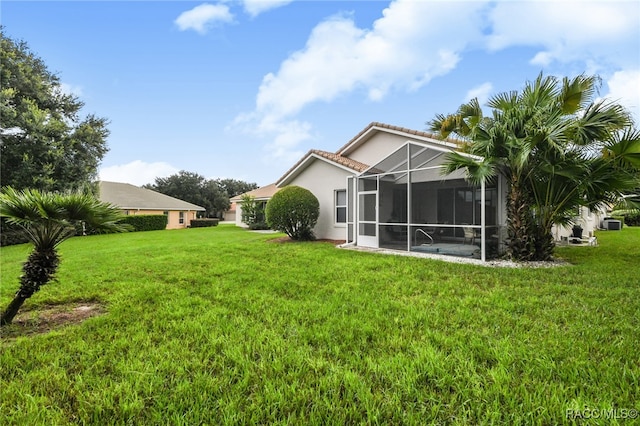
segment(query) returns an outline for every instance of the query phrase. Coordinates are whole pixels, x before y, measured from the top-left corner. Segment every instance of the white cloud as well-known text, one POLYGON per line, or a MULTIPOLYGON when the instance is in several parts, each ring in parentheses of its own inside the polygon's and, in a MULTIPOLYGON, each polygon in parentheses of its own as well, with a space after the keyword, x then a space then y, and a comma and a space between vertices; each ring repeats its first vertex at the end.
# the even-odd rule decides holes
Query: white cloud
POLYGON ((455 67, 459 59, 459 53, 467 46, 467 42, 480 34, 479 21, 474 19, 480 6, 473 3, 462 9, 458 4, 439 3, 398 0, 393 2, 383 12, 383 16, 374 22, 371 29, 358 28, 350 16, 336 16, 326 20, 314 28, 303 50, 294 53, 282 63, 277 73, 270 73, 264 77, 257 98, 257 111, 264 114, 285 117, 295 114, 309 103, 320 101, 328 102, 343 94, 359 90, 365 92, 370 100, 378 101, 384 98, 390 90, 414 91, 427 83, 434 77, 445 74, 455 67), (455 26, 455 33, 449 30, 455 26))
POLYGON ((286 5, 292 2, 294 0, 243 0, 244 8, 247 13, 253 17, 254 17, 266 11, 286 5))
POLYGON ((611 78, 607 82, 609 92, 605 97, 626 107, 632 114, 637 125, 640 125, 640 69, 633 70, 619 71, 613 74, 611 78))
MULTIPOLYGON (((640 35, 637 19, 640 13, 640 3, 627 1, 601 2, 536 2, 532 1, 464 2, 441 2, 406 0, 392 0, 370 27, 359 27, 350 14, 336 15, 321 22, 312 30, 304 47, 283 60, 278 70, 265 75, 257 93, 255 111, 239 116, 235 123, 271 141, 270 148, 283 157, 302 142, 311 138, 311 127, 296 117, 307 105, 319 102, 331 102, 343 96, 361 92, 370 102, 381 102, 390 92, 411 92, 419 89, 438 76, 444 75, 455 69, 464 53, 476 49, 495 51, 514 46, 525 46, 539 49, 530 59, 531 64, 542 66, 574 63, 590 74, 610 75, 615 71, 637 68, 637 41, 640 35)), ((468 91, 467 98, 478 97, 483 104, 493 90, 491 83, 485 83, 468 91)))
POLYGON ((211 5, 213 4, 204 3, 180 14, 180 16, 174 21, 181 31, 183 31, 191 29, 201 34, 207 33, 209 29, 217 23, 228 23, 233 21, 233 15, 230 11, 228 6, 221 4, 211 5))
POLYGON ((60 91, 64 94, 68 95, 72 95, 76 97, 81 97, 83 94, 83 90, 81 86, 73 85, 66 83, 61 83, 60 86, 60 91))
POLYGON ((301 142, 308 140, 312 138, 311 131, 311 125, 310 123, 293 120, 283 122, 274 123, 274 127, 270 129, 260 129, 275 134, 274 140, 265 147, 268 153, 268 157, 276 160, 280 160, 292 164, 300 158, 303 152, 295 149, 301 142))
POLYGON ((467 102, 474 98, 478 98, 480 105, 484 105, 488 99, 490 94, 493 92, 493 86, 491 82, 486 82, 473 88, 468 91, 463 102, 467 102))
POLYGON ((265 155, 265 161, 271 165, 273 161, 280 162, 283 166, 294 163, 304 153, 296 148, 299 144, 312 138, 311 129, 311 124, 307 122, 295 120, 272 120, 271 117, 260 117, 256 112, 247 114, 242 114, 236 117, 233 123, 226 127, 225 131, 240 131, 251 135, 252 138, 268 140, 264 145, 265 155))
POLYGON ((275 150, 283 156, 303 140, 309 139, 311 129, 307 124, 291 119, 306 106, 317 101, 329 102, 343 95, 360 91, 371 101, 380 101, 391 91, 414 91, 425 85, 433 78, 447 73, 457 65, 461 52, 470 41, 481 37, 482 22, 478 12, 486 6, 482 3, 466 3, 464 8, 456 2, 422 2, 410 0, 397 0, 390 3, 370 28, 359 28, 349 14, 334 16, 318 24, 312 31, 304 48, 292 54, 282 62, 278 71, 265 75, 257 95, 255 112, 241 116, 235 123, 253 127, 253 131, 273 136, 275 150))
POLYGON ((598 58, 592 64, 605 62, 601 66, 611 63, 620 65, 627 61, 634 61, 631 48, 640 36, 638 17, 640 13, 640 2, 620 1, 598 2, 593 1, 521 2, 498 2, 489 14, 489 20, 493 33, 487 38, 489 50, 498 50, 513 46, 532 46, 540 49, 531 60, 532 65, 547 66, 553 62, 585 61, 598 58))
POLYGON ((100 180, 127 183, 139 186, 150 183, 154 183, 156 177, 166 177, 176 173, 180 170, 167 163, 163 162, 146 163, 140 160, 136 160, 126 164, 100 168, 99 175, 100 180))

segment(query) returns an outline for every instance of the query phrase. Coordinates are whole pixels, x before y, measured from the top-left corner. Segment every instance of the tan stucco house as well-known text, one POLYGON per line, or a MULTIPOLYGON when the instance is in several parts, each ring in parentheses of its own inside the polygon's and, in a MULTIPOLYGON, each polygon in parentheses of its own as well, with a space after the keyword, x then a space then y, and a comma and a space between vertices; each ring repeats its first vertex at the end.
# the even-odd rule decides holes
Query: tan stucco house
MULTIPOLYGON (((506 183, 499 179, 495 182, 474 186, 465 180, 462 170, 444 176, 441 172, 446 154, 458 150, 458 142, 453 140, 441 140, 428 133, 377 122, 373 122, 335 152, 311 150, 304 156, 275 183, 276 190, 288 185, 301 186, 311 191, 319 200, 320 214, 314 232, 319 239, 345 240, 349 244, 367 247, 473 257, 483 259, 501 253, 506 247, 506 183)), ((584 220, 584 232, 588 235, 597 226, 598 220, 584 220)), ((571 233, 570 229, 557 228, 555 236, 559 239, 571 233)))
POLYGON ((130 184, 104 181, 99 181, 99 200, 110 203, 120 208, 125 215, 158 215, 162 214, 167 215, 167 229, 177 229, 189 227, 191 220, 196 218, 198 212, 205 211, 205 208, 187 202, 149 189, 138 187, 130 184))

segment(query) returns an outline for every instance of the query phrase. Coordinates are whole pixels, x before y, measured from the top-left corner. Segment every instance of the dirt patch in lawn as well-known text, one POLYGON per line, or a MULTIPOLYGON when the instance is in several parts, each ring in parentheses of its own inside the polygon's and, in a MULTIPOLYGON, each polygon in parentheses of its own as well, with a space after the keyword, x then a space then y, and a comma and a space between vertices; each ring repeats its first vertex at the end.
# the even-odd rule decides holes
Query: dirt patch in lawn
POLYGON ((107 312, 104 305, 96 301, 80 302, 76 301, 62 304, 50 305, 46 305, 28 310, 21 310, 11 324, 0 329, 0 334, 2 340, 11 339, 21 336, 46 333, 50 331, 58 329, 71 324, 78 324, 89 318, 97 316, 107 312))

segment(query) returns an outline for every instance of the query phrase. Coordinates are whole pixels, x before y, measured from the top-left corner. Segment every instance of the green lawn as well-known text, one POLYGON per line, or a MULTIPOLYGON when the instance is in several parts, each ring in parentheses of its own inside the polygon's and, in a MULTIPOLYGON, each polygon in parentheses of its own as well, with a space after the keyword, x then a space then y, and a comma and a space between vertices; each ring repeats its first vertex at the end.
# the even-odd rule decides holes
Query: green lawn
MULTIPOLYGON (((634 424, 640 420, 624 419, 640 407, 640 227, 599 233, 600 247, 562 247, 557 254, 573 265, 546 269, 493 268, 335 249, 329 243, 273 243, 273 235, 253 233, 225 225, 219 227, 74 238, 61 245, 62 262, 57 282, 46 286, 23 306, 24 310, 72 301, 101 301, 107 309, 103 315, 43 334, 9 338, 10 328, 0 344, 0 424, 50 425, 63 424, 461 424, 572 424, 566 410, 608 410, 619 419, 592 421, 588 424, 634 424)), ((2 247, 0 305, 4 308, 17 288, 20 268, 29 251, 29 246, 2 247)))

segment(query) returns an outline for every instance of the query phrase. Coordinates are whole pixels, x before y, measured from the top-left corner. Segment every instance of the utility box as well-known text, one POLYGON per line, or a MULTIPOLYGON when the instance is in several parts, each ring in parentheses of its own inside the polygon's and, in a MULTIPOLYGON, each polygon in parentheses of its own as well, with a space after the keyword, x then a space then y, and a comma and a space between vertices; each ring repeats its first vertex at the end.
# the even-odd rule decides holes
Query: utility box
POLYGON ((604 218, 601 223, 601 228, 608 230, 621 230, 622 226, 621 220, 617 220, 612 218, 604 218))

